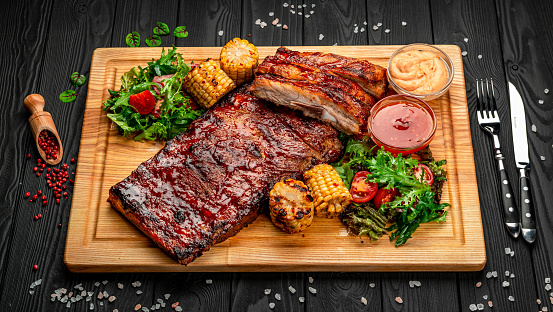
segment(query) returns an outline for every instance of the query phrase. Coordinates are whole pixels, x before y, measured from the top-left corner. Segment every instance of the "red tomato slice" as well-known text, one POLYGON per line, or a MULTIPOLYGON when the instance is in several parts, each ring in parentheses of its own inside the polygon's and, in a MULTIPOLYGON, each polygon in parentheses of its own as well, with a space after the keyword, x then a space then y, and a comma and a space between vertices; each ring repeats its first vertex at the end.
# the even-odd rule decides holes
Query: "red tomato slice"
POLYGON ((146 90, 142 92, 134 95, 131 95, 129 99, 129 103, 136 111, 142 115, 146 115, 150 113, 154 109, 155 105, 155 98, 149 90, 146 90))
POLYGON ((383 189, 379 189, 374 198, 374 203, 377 209, 379 209, 381 205, 385 203, 390 202, 398 195, 399 195, 399 191, 396 189, 385 189, 381 188, 383 189))
POLYGON ((378 183, 366 182, 367 176, 371 173, 367 171, 360 171, 355 174, 350 191, 353 201, 357 203, 362 203, 366 202, 370 200, 374 197, 377 192, 378 188, 378 183))
POLYGON ((424 169, 424 176, 423 180, 427 182, 430 187, 432 185, 434 180, 434 176, 432 172, 428 166, 424 164, 418 164, 418 167, 415 169, 414 174, 417 180, 420 181, 424 169))

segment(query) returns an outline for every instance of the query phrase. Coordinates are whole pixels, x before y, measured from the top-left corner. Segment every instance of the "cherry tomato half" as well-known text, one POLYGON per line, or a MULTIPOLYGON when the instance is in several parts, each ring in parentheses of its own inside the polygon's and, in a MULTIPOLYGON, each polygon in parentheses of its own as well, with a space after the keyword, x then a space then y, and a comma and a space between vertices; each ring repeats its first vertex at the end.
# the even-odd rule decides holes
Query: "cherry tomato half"
POLYGON ((385 203, 390 202, 397 196, 399 195, 399 191, 396 189, 387 189, 381 188, 383 189, 379 189, 374 198, 374 203, 377 209, 379 209, 381 205, 385 203))
POLYGON ((420 181, 424 170, 424 176, 423 180, 427 182, 430 187, 432 185, 434 180, 434 176, 432 172, 428 166, 424 164, 418 164, 418 167, 415 169, 414 174, 417 180, 420 181))
POLYGON ((350 192, 352 196, 353 201, 357 203, 362 203, 366 202, 370 200, 374 197, 377 192, 378 188, 378 183, 366 182, 367 176, 371 173, 367 171, 360 171, 355 174, 351 187, 350 192))
POLYGON ((149 90, 144 91, 134 95, 131 95, 129 99, 129 103, 136 111, 142 115, 146 115, 150 113, 154 109, 155 105, 155 98, 149 90))

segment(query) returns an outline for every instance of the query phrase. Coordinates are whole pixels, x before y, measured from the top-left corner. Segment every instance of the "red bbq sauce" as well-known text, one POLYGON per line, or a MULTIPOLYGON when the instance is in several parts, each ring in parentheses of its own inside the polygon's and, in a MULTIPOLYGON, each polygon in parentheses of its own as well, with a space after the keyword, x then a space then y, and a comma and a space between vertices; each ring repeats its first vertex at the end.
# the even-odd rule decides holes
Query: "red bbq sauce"
POLYGON ((415 152, 423 148, 429 144, 433 137, 436 129, 436 121, 434 113, 430 107, 423 101, 415 98, 402 95, 394 95, 383 99, 371 109, 371 115, 369 119, 369 129, 371 137, 376 144, 395 154, 401 153, 405 155, 415 152))

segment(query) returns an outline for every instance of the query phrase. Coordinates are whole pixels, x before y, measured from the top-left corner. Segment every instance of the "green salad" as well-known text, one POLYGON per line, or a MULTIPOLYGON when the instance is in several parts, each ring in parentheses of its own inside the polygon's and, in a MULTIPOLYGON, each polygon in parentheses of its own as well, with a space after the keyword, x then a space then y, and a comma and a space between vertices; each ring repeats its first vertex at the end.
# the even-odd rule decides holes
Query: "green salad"
POLYGON ((166 52, 163 48, 160 59, 149 61, 148 66, 133 68, 121 77, 121 87, 119 91, 109 90, 111 97, 103 103, 104 109, 108 111, 107 116, 116 124, 119 131, 126 137, 134 136, 134 140, 168 140, 185 131, 193 120, 199 117, 205 110, 194 107, 192 99, 182 92, 182 81, 191 68, 184 60, 180 54, 176 52, 176 47, 166 52))

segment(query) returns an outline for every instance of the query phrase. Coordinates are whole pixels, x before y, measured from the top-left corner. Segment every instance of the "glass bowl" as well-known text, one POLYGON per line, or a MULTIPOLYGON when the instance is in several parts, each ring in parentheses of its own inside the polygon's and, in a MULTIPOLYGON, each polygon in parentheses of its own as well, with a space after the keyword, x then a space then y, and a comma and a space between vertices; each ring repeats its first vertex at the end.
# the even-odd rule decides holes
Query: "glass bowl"
POLYGON ((384 98, 374 105, 371 109, 368 121, 368 128, 371 139, 379 146, 383 147, 388 151, 396 155, 400 153, 404 155, 410 154, 420 150, 429 145, 435 134, 437 126, 436 116, 432 108, 424 100, 410 96, 400 94, 396 94, 384 98))
POLYGON ((413 43, 405 46, 395 51, 390 58, 387 67, 387 77, 390 84, 397 93, 412 96, 427 101, 437 98, 444 94, 449 88, 453 79, 454 74, 453 65, 450 58, 441 50, 431 45, 420 43, 413 43), (421 51, 430 52, 439 57, 445 66, 448 76, 446 82, 441 89, 431 93, 423 93, 425 94, 411 92, 399 86, 392 76, 391 71, 392 64, 395 58, 398 54, 409 51, 421 51))

